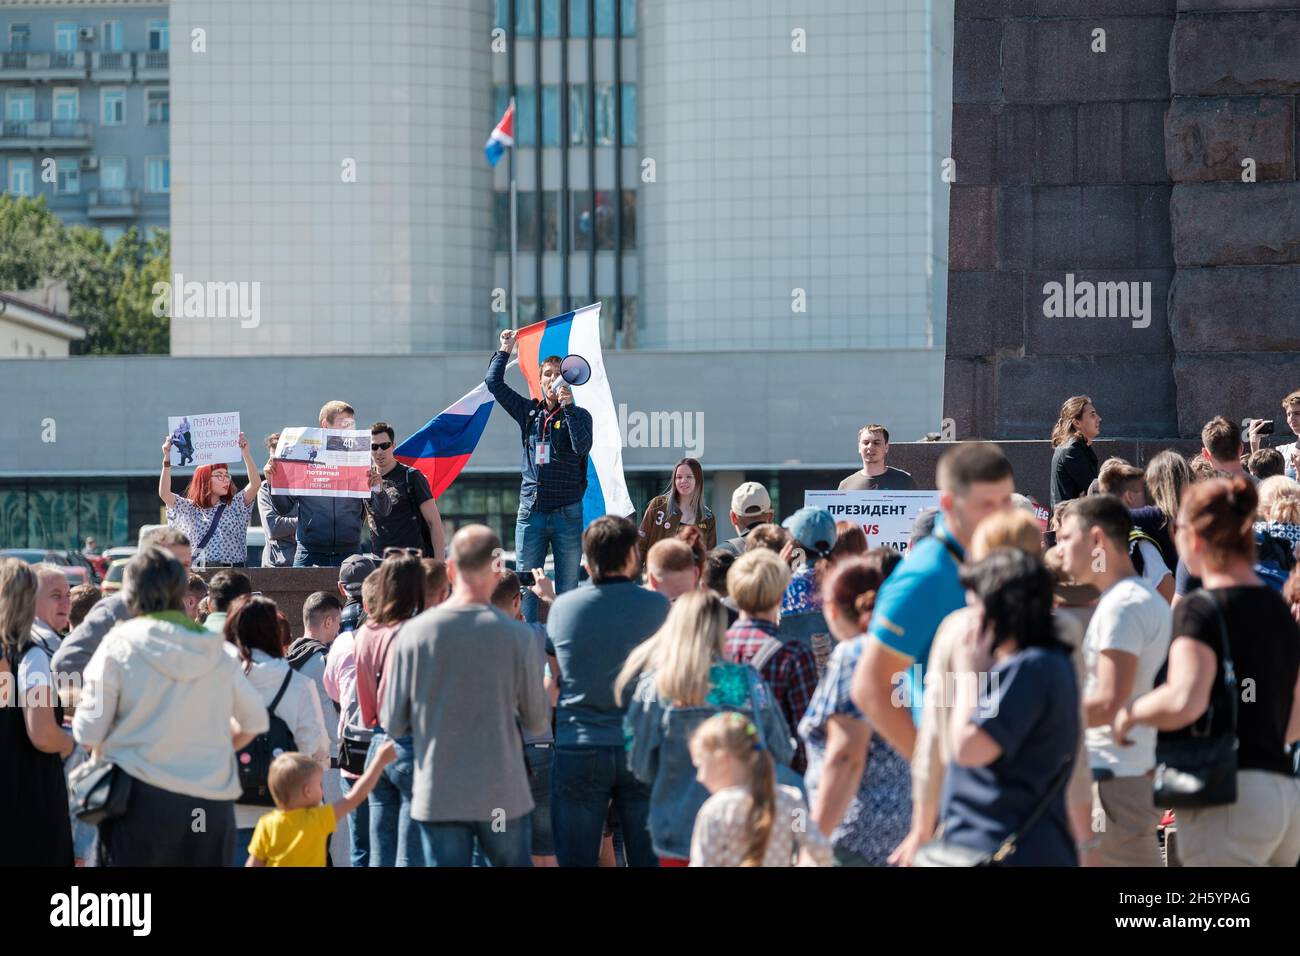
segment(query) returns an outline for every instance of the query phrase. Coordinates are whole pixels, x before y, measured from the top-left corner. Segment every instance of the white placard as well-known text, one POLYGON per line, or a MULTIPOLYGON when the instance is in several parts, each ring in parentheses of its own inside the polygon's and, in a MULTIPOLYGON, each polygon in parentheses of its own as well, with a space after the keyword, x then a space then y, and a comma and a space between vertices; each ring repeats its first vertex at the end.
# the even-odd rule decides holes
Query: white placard
POLYGON ((242 461, 243 454, 239 447, 240 421, 239 412, 182 415, 168 417, 168 432, 172 440, 171 453, 172 466, 197 466, 220 463, 233 464, 242 461))
POLYGON ((938 507, 939 492, 935 490, 919 490, 899 491, 879 490, 821 491, 807 490, 804 505, 826 509, 836 521, 855 520, 863 529, 869 549, 882 546, 890 547, 905 554, 911 537, 912 523, 920 511, 928 507, 938 507))

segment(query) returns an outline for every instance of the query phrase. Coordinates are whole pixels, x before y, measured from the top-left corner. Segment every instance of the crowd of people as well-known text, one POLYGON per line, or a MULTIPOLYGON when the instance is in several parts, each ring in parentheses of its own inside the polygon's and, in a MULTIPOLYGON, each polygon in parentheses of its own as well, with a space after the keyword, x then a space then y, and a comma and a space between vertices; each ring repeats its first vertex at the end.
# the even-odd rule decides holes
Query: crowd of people
MULTIPOLYGON (((1011 463, 995 443, 955 443, 937 461, 938 510, 919 516, 907 549, 870 548, 861 526, 805 506, 778 525, 769 490, 752 481, 735 488, 727 518, 735 535, 721 542, 698 460, 683 459, 640 518, 580 519, 591 426, 550 357, 542 362, 542 400, 514 394, 501 380, 512 342, 505 333, 487 381, 521 429, 523 477, 514 569, 503 565, 503 542, 485 525, 462 526, 446 544, 427 481, 392 459, 392 427, 373 426, 370 501, 277 495, 272 460, 263 484, 241 437, 250 484, 237 490, 225 465, 197 468, 186 496, 172 495, 166 462, 159 488, 171 523, 146 533, 117 594, 72 593, 57 568, 0 560, 0 820, 23 821, 0 846, 0 862, 55 865, 364 866, 647 866, 1296 865, 1300 860, 1300 568, 1300 499, 1295 446, 1262 449, 1262 424, 1241 431, 1221 417, 1206 424, 1200 456, 1161 451, 1144 468, 1094 454, 1102 420, 1087 396, 1069 398, 1055 427, 1050 528, 1017 488, 1011 463), (303 602, 300 633, 243 570, 238 534, 260 501, 272 564, 337 567, 337 586, 303 602), (189 570, 196 554, 221 567, 204 578, 189 570), (359 554, 363 521, 377 550, 359 554), (548 547, 555 554, 555 579, 541 572, 548 547)), ((888 430, 872 423, 858 433, 863 468, 843 481, 845 490, 913 489, 912 476, 887 464, 888 430)), ((352 407, 334 401, 321 410, 322 426, 351 427, 352 407)), ((1300 436, 1300 391, 1283 402, 1291 428, 1300 436)))

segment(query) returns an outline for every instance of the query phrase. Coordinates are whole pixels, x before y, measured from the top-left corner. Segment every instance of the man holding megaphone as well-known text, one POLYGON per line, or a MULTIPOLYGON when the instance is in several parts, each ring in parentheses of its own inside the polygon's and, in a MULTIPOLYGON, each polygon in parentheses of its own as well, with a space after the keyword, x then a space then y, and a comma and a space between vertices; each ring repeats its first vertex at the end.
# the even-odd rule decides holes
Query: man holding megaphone
MULTIPOLYGON (((516 339, 515 329, 501 331, 500 350, 493 355, 485 381, 492 395, 520 426, 522 445, 522 478, 516 530, 516 570, 526 582, 532 570, 543 568, 548 546, 554 557, 557 594, 577 586, 582 549, 583 515, 582 501, 587 487, 587 460, 592 447, 593 425, 591 413, 574 404, 570 379, 582 383, 581 369, 563 372, 564 359, 551 355, 540 362, 541 401, 521 395, 504 383, 505 370, 516 339)), ((530 590, 524 596, 521 610, 526 621, 536 623, 538 600, 530 590)))

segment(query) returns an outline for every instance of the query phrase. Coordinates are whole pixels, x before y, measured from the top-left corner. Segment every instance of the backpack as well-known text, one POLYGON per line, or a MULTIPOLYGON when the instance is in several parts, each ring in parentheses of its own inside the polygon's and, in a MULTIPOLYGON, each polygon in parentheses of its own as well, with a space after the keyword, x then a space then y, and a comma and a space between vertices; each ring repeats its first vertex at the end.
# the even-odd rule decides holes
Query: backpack
POLYGON ((1152 545, 1159 552, 1158 542, 1147 532, 1135 527, 1130 531, 1128 541, 1129 555, 1138 576, 1144 576, 1145 566, 1145 559, 1138 544, 1144 541, 1152 545))
MULTIPOLYGON (((300 638, 291 645, 285 659, 293 670, 301 672, 306 663, 314 656, 318 654, 323 660, 327 660, 328 654, 328 647, 320 641, 306 638, 300 638)), ((337 701, 329 700, 336 712, 341 712, 337 701)))
POLYGON ((259 735, 237 754, 239 777, 242 792, 238 802, 246 805, 271 806, 276 805, 269 789, 269 768, 274 759, 282 753, 297 750, 296 742, 287 723, 274 712, 279 704, 294 674, 294 668, 289 668, 277 693, 268 708, 270 721, 268 730, 259 735))

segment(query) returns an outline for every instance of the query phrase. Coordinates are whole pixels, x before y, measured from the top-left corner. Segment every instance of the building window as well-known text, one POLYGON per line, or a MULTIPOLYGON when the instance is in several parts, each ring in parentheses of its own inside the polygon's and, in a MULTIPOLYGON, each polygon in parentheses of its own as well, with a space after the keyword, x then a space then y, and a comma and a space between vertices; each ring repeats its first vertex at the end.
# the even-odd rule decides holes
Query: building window
POLYGON ((615 0, 595 0, 595 19, 596 27, 595 36, 600 37, 613 37, 615 33, 615 0))
POLYGON ((125 157, 102 157, 99 166, 99 184, 102 189, 126 189, 127 175, 127 166, 125 157))
POLYGON ((571 84, 569 88, 569 145, 574 146, 586 145, 589 141, 590 117, 590 108, 588 102, 588 88, 586 84, 571 84))
POLYGON ((528 297, 520 296, 518 299, 518 327, 522 327, 538 321, 538 303, 536 297, 528 297))
POLYGON ((498 252, 508 252, 510 248, 509 195, 509 190, 497 190, 494 194, 494 249, 498 252))
POLYGON ((169 159, 164 157, 149 157, 147 161, 147 188, 150 193, 168 193, 170 189, 170 166, 169 159))
POLYGON ((637 108, 636 85, 632 83, 622 84, 622 140, 624 146, 637 145, 637 108))
POLYGON ((614 97, 614 84, 605 83, 597 85, 596 90, 595 113, 595 142, 597 146, 614 145, 615 118, 614 97))
POLYGON ((615 246, 615 211, 613 207, 613 194, 609 191, 599 190, 595 191, 595 214, 593 218, 591 203, 593 194, 589 191, 585 190, 571 193, 572 218, 573 226, 572 251, 591 251, 594 234, 597 250, 613 250, 615 246))
POLYGON ((169 51, 169 20, 148 20, 148 33, 149 51, 169 51))
POLYGON ((55 22, 55 50, 61 52, 76 51, 78 43, 78 25, 74 22, 55 22))
POLYGON ((544 297, 542 306, 543 318, 550 319, 563 314, 564 312, 560 297, 544 297))
POLYGON ((556 38, 561 36, 561 25, 560 20, 561 0, 542 0, 542 37, 556 38))
POLYGON ((30 89, 11 89, 6 91, 5 98, 6 119, 13 122, 29 121, 34 120, 34 91, 30 89))
POLYGON ((30 24, 24 23, 15 23, 10 26, 9 36, 10 44, 10 50, 14 52, 25 52, 30 50, 30 24))
POLYGON ((119 240, 125 235, 125 227, 119 226, 107 226, 102 229, 102 234, 105 240, 110 247, 116 245, 119 240))
POLYGON ((530 38, 536 35, 535 0, 516 0, 516 36, 522 38, 530 38))
POLYGON ((78 195, 80 191, 80 178, 79 161, 75 158, 69 159, 57 159, 56 164, 57 179, 55 191, 57 195, 78 195))
POLYGON ((169 89, 149 89, 146 94, 148 124, 152 125, 169 124, 169 89))
POLYGON ((542 96, 543 146, 556 147, 561 146, 561 132, 560 87, 553 85, 542 86, 542 96))
POLYGON ((507 29, 508 25, 509 5, 510 0, 496 0, 493 25, 494 28, 507 29))
POLYGON ((79 90, 75 88, 55 88, 53 92, 53 119, 58 120, 77 120, 79 116, 79 90))
POLYGON ((569 0, 569 37, 586 37, 589 31, 588 8, 588 0, 569 0))
POLYGON ((101 50, 106 51, 123 51, 123 37, 122 26, 119 21, 104 21, 102 25, 101 40, 101 50))
POLYGON ((101 90, 101 100, 100 121, 102 125, 107 126, 125 125, 125 89, 120 87, 106 87, 101 90))
POLYGON ((620 0, 621 4, 621 36, 625 38, 635 37, 636 33, 636 0, 620 0))
POLYGON ((33 162, 29 159, 11 160, 9 164, 8 191, 17 196, 31 196, 33 192, 33 162))
POLYGON ((531 86, 517 86, 516 104, 515 142, 518 147, 536 147, 537 104, 536 88, 531 86))
POLYGON ((557 191, 551 190, 542 193, 542 245, 543 251, 558 251, 559 195, 557 191))
POLYGON ((622 231, 623 249, 627 251, 636 249, 636 231, 637 193, 635 189, 623 190, 623 212, 622 231))
POLYGON ((534 191, 517 191, 516 201, 517 205, 518 251, 523 252, 536 252, 538 247, 538 229, 539 225, 538 210, 538 194, 534 191))

